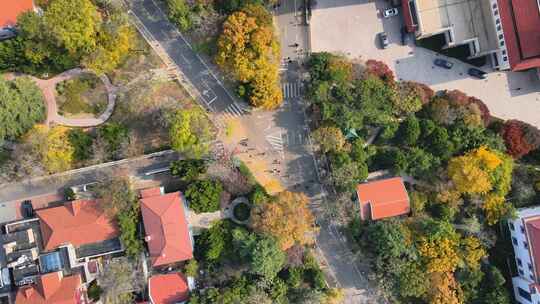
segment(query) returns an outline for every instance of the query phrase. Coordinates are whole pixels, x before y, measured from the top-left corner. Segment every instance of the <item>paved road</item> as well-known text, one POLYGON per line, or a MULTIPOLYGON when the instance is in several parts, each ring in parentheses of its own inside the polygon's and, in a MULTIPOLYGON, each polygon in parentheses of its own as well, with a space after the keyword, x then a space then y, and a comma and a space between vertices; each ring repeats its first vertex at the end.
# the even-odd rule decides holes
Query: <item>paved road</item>
POLYGON ((170 152, 162 152, 116 162, 106 163, 94 166, 74 170, 50 176, 35 178, 19 182, 9 183, 0 185, 0 222, 8 221, 10 217, 15 216, 17 203, 24 199, 30 199, 41 196, 50 195, 62 195, 65 188, 68 187, 98 181, 109 173, 117 170, 136 177, 141 180, 146 179, 145 172, 159 168, 168 167, 170 162, 179 158, 178 153, 170 152))
POLYGON ((198 54, 194 51, 189 43, 181 34, 174 25, 170 23, 160 7, 152 0, 130 0, 131 10, 139 19, 145 27, 163 48, 178 67, 196 89, 200 92, 206 106, 217 114, 226 112, 229 107, 233 105, 234 101, 225 89, 220 81, 212 72, 198 54))

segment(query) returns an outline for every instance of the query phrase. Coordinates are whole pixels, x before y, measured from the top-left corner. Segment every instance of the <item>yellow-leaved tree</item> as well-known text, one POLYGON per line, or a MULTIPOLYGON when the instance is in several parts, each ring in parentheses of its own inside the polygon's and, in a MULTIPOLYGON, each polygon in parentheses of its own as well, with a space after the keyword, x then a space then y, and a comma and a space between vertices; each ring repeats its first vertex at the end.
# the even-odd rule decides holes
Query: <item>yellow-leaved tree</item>
POLYGON ((243 9, 228 16, 222 27, 222 32, 218 39, 217 46, 216 63, 229 73, 240 83, 238 89, 239 95, 247 99, 253 106, 271 109, 278 107, 281 103, 283 98, 280 86, 278 66, 279 62, 279 44, 274 33, 271 16, 265 8, 259 5, 247 5, 243 9))
POLYGON ((468 236, 461 239, 462 258, 464 263, 464 265, 473 270, 479 270, 480 266, 480 260, 488 255, 486 251, 480 242, 479 239, 473 236, 468 236))
POLYGON ((511 216, 514 211, 514 207, 509 203, 507 203, 504 197, 496 194, 488 194, 485 198, 482 207, 483 211, 484 210, 487 222, 489 225, 493 225, 499 222, 499 220, 507 216, 511 216))
POLYGON ((254 210, 252 218, 252 225, 257 230, 275 236, 283 250, 290 248, 296 243, 301 244, 309 244, 313 242, 312 234, 315 230, 314 217, 308 207, 308 198, 302 193, 297 193, 285 191, 278 194, 274 199, 259 206, 254 210))
POLYGON ((430 283, 431 287, 428 291, 426 300, 431 304, 459 304, 463 303, 463 295, 459 285, 456 281, 452 273, 442 272, 444 273, 438 272, 430 274, 430 283))
POLYGON ((26 136, 25 140, 32 145, 34 153, 38 154, 41 159, 42 163, 49 173, 55 173, 65 171, 71 169, 73 165, 75 149, 70 143, 68 133, 70 129, 63 126, 57 126, 50 128, 44 125, 36 125, 26 136))

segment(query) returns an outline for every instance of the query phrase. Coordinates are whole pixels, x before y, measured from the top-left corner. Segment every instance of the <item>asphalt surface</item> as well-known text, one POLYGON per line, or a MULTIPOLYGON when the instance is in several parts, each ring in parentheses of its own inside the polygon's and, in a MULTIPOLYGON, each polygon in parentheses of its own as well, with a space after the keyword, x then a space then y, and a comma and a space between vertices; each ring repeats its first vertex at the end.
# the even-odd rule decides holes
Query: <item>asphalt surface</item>
POLYGON ((187 78, 196 88, 201 94, 207 107, 218 114, 226 111, 228 107, 232 105, 234 101, 228 94, 221 82, 212 72, 198 54, 194 51, 189 43, 181 34, 174 25, 170 23, 158 4, 152 0, 130 0, 131 10, 139 19, 151 34, 163 48, 187 78))

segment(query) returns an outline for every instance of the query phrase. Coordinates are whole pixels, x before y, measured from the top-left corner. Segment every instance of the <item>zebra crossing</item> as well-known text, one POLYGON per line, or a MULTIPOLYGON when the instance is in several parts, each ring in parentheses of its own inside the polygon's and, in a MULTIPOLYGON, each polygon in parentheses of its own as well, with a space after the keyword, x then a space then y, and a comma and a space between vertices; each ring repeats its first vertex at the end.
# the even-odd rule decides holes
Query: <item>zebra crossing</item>
POLYGON ((301 95, 301 88, 300 83, 296 82, 284 82, 286 83, 282 83, 282 88, 283 96, 284 100, 291 99, 297 97, 301 95))
POLYGON ((281 132, 275 132, 277 133, 270 134, 266 136, 266 140, 270 145, 273 149, 280 153, 283 159, 284 153, 284 146, 282 134, 281 132))
POLYGON ((216 124, 220 127, 225 127, 227 121, 236 117, 239 117, 250 112, 250 111, 249 107, 235 102, 228 106, 222 113, 216 114, 216 124))

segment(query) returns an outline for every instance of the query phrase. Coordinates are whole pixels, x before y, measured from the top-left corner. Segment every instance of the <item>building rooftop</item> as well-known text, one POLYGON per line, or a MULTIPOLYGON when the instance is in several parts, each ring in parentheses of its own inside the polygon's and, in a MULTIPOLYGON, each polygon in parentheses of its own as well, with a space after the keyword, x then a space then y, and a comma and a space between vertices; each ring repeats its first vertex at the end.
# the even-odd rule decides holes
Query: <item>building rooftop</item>
POLYGON ((502 23, 505 40, 508 52, 511 69, 515 71, 529 69, 529 68, 540 67, 540 9, 537 0, 498 0, 498 4, 502 23))
POLYGON ((1 0, 0 21, 0 29, 7 26, 12 26, 16 24, 17 18, 21 13, 28 11, 33 9, 33 0, 1 0))
POLYGON ((69 243, 76 247, 88 244, 96 243, 115 238, 119 235, 118 228, 113 220, 105 214, 104 210, 101 209, 98 201, 90 200, 75 200, 77 201, 67 202, 62 206, 43 209, 35 211, 40 220, 41 230, 45 250, 51 250, 63 244, 69 243))
POLYGON ((170 273, 166 274, 155 275, 149 278, 148 286, 151 303, 156 304, 172 304, 181 303, 189 298, 189 291, 188 284, 184 276, 179 273, 170 273))
POLYGON ((180 192, 164 194, 162 190, 158 191, 144 191, 141 200, 141 209, 146 235, 145 239, 148 245, 152 266, 159 266, 186 260, 193 258, 193 251, 189 229, 180 192))
POLYGON ((416 4, 419 21, 419 27, 421 34, 427 36, 441 33, 447 29, 453 28, 455 37, 454 42, 458 44, 467 42, 474 38, 478 39, 478 44, 480 48, 479 52, 486 52, 498 48, 498 42, 494 28, 495 28, 494 22, 491 16, 490 0, 416 0, 416 4))
POLYGON ((35 284, 19 288, 16 295, 15 304, 22 304, 77 304, 79 295, 78 290, 81 284, 81 279, 80 275, 75 275, 64 278, 61 271, 45 274, 40 276, 35 284))
POLYGON ((365 183, 357 185, 357 194, 360 205, 362 219, 370 219, 374 220, 401 215, 409 213, 410 207, 408 194, 401 177, 397 177, 385 179, 365 183))

